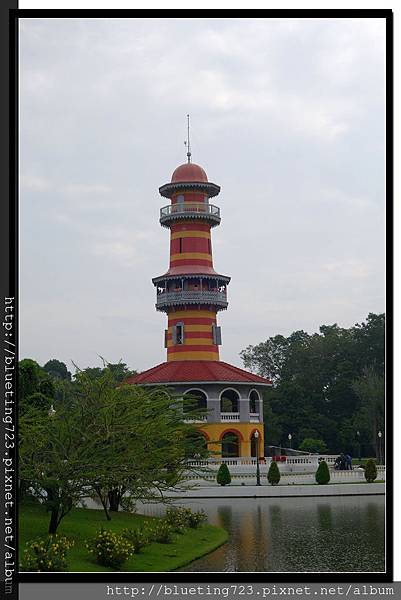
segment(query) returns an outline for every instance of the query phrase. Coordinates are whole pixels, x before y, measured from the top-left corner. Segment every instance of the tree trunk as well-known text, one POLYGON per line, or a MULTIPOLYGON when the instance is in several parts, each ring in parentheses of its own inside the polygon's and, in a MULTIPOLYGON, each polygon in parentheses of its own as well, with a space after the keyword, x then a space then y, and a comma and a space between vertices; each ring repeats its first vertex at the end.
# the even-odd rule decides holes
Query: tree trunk
POLYGON ((57 508, 52 508, 51 510, 51 514, 48 532, 50 534, 54 534, 56 533, 59 522, 59 509, 57 508))
POLYGON ((118 512, 120 503, 121 495, 120 491, 117 489, 113 489, 108 492, 108 496, 109 502, 110 511, 114 512, 118 512))

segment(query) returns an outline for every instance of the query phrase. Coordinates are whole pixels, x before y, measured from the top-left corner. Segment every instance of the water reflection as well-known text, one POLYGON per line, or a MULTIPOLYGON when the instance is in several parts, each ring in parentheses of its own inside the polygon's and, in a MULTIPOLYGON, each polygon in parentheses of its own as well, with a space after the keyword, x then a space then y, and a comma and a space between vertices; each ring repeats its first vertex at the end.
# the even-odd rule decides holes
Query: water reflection
MULTIPOLYGON (((364 497, 353 497, 314 498, 250 499, 205 499, 193 501, 180 500, 177 504, 189 506, 195 510, 202 508, 207 512, 210 523, 223 527, 230 532, 229 541, 210 555, 187 566, 181 571, 245 571, 290 572, 359 571, 364 572, 384 570, 384 496, 364 497)), ((153 505, 138 507, 140 512, 151 514, 163 514, 163 507, 153 505)))

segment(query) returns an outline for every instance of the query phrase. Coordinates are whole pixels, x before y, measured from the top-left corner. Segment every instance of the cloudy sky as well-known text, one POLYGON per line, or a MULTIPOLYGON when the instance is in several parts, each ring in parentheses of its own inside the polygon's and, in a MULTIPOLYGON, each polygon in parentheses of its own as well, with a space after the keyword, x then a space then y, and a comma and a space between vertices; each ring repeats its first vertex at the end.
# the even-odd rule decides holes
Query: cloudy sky
POLYGON ((313 334, 324 323, 348 327, 365 319, 369 312, 384 312, 384 20, 145 19, 85 20, 21 19, 20 24, 20 193, 21 356, 43 363, 53 357, 82 367, 99 364, 98 354, 113 362, 122 360, 140 371, 166 360, 162 339, 167 317, 155 311, 155 291, 150 279, 168 270, 169 233, 158 224, 159 208, 167 203, 158 193, 158 187, 169 181, 175 167, 185 161, 186 113, 191 113, 193 158, 222 189, 215 202, 222 210, 222 224, 213 230, 214 265, 217 271, 231 276, 228 311, 218 314, 223 336, 221 359, 241 367, 240 350, 278 333, 286 335, 299 328, 313 334))

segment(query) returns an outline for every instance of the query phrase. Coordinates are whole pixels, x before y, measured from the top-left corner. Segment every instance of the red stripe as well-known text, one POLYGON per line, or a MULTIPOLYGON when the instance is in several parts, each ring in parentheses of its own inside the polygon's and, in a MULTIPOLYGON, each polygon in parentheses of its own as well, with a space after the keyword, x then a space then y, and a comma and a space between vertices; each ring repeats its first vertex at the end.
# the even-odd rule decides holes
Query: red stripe
POLYGON ((182 345, 170 347, 167 349, 168 353, 183 352, 192 352, 196 351, 203 352, 218 352, 218 346, 211 344, 213 345, 182 345))
POLYGON ((199 223, 199 224, 179 222, 180 223, 173 224, 171 227, 171 232, 174 233, 182 231, 203 231, 210 232, 210 226, 205 223, 199 223))
POLYGON ((212 266, 212 260, 202 259, 183 259, 181 260, 171 260, 170 263, 170 267, 179 266, 189 266, 193 265, 208 266, 212 266))
MULTIPOLYGON (((185 339, 200 338, 206 338, 213 339, 213 335, 212 332, 193 332, 189 331, 184 333, 185 337, 185 339)), ((172 335, 170 332, 167 336, 167 339, 170 340, 172 339, 172 335)))
POLYGON ((187 237, 183 238, 177 238, 170 241, 170 255, 177 254, 187 252, 201 252, 209 255, 209 250, 208 241, 206 238, 196 237, 187 237))
MULTIPOLYGON (((193 325, 191 324, 206 325, 210 325, 216 322, 216 315, 211 310, 211 317, 182 317, 178 318, 169 315, 168 324, 169 326, 180 322, 184 322, 184 324, 193 325)), ((175 313, 170 313, 173 314, 175 313)))

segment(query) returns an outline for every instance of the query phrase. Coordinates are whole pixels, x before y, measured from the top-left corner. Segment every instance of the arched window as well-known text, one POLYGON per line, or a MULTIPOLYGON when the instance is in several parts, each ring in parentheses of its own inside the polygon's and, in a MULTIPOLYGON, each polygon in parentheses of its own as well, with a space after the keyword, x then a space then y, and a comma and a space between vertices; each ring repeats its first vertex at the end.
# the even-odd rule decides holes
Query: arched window
POLYGON ((205 393, 201 390, 197 389, 192 389, 194 390, 189 390, 185 392, 183 399, 183 408, 184 412, 189 412, 195 410, 201 410, 203 411, 207 409, 207 397, 205 393))
POLYGON ((235 457, 239 457, 240 442, 238 435, 233 432, 226 432, 221 439, 222 445, 222 457, 224 458, 235 457))
POLYGON ((260 400, 258 392, 256 390, 252 390, 249 395, 249 412, 252 413, 259 413, 259 400, 260 400))
POLYGON ((220 397, 220 408, 222 413, 235 413, 239 412, 239 403, 240 397, 237 391, 233 389, 228 389, 223 391, 220 397))

